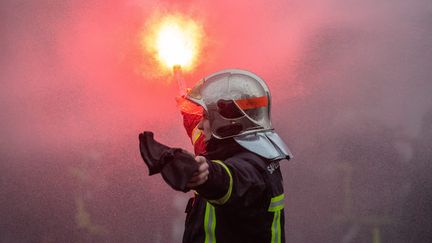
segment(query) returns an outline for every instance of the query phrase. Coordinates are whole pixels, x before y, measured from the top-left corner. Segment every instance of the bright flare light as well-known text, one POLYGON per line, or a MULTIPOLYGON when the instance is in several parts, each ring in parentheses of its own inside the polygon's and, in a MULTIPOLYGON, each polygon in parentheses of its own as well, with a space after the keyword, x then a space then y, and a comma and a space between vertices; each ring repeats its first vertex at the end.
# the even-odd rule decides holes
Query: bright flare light
POLYGON ((176 23, 172 23, 162 27, 159 33, 157 40, 157 45, 159 57, 169 66, 180 65, 184 66, 190 64, 193 57, 195 44, 193 39, 188 37, 176 23))
POLYGON ((167 66, 171 69, 174 65, 179 65, 183 68, 191 68, 197 56, 201 46, 200 41, 202 34, 202 29, 195 21, 178 15, 172 15, 166 17, 155 26, 154 33, 150 44, 156 53, 159 61, 167 66))

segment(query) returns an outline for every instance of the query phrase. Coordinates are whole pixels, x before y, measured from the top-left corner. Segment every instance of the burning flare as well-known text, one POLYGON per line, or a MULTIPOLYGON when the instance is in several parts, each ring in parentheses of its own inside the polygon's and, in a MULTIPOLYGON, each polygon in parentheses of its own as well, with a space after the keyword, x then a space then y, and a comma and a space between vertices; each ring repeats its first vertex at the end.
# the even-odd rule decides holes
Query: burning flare
POLYGON ((192 67, 201 47, 200 39, 202 35, 202 28, 198 23, 189 18, 178 15, 169 15, 160 20, 153 28, 152 33, 148 39, 147 43, 147 47, 150 47, 152 52, 156 54, 156 58, 170 69, 177 65, 188 69, 192 67))

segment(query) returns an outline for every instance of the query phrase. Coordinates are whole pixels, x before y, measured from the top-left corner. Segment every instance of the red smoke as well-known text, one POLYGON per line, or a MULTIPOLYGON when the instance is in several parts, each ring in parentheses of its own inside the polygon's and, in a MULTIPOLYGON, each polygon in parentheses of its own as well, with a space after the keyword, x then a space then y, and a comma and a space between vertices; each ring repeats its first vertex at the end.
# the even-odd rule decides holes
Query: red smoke
MULTIPOLYGON (((430 38, 430 1, 362 1, 357 2, 337 0, 319 1, 196 1, 154 1, 140 0, 118 1, 21 1, 7 0, 0 3, 1 54, 0 59, 0 134, 0 182, 2 186, 0 205, 0 241, 10 242, 45 241, 114 241, 179 242, 170 238, 183 219, 183 203, 175 209, 175 194, 157 177, 149 177, 139 155, 137 134, 143 130, 152 130, 159 141, 175 146, 193 149, 182 125, 182 119, 174 98, 177 94, 176 84, 170 82, 171 73, 160 69, 154 57, 141 51, 140 38, 150 17, 156 13, 161 15, 179 12, 203 23, 205 45, 196 68, 183 74, 189 87, 203 77, 224 68, 242 68, 256 73, 266 80, 272 92, 272 118, 275 128, 291 147, 296 157, 296 163, 281 166, 285 176, 287 189, 291 192, 290 202, 297 207, 293 212, 289 237, 298 238, 291 242, 306 242, 309 236, 321 240, 320 233, 308 229, 302 234, 302 225, 320 227, 312 218, 311 208, 324 217, 337 202, 327 194, 336 191, 326 183, 336 181, 334 164, 339 161, 340 146, 331 144, 347 134, 367 134, 384 130, 367 125, 369 120, 414 136, 418 132, 422 115, 432 102, 430 94, 430 38), (76 213, 83 200, 93 223, 105 227, 107 235, 88 236, 86 229, 78 228, 76 213), (309 188, 311 201, 305 195, 309 188)), ((392 157, 367 151, 369 158, 398 161, 392 157)), ((410 159, 410 145, 402 144, 407 152, 410 159)))

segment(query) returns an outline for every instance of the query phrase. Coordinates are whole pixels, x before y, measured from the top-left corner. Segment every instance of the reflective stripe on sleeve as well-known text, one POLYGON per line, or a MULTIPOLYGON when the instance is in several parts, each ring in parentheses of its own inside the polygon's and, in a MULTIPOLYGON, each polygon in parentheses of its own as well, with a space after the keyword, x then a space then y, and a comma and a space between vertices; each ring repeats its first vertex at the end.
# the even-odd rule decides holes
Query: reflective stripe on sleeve
POLYGON ((282 194, 278 196, 272 198, 268 209, 269 212, 273 212, 278 211, 284 208, 284 194, 282 194))
POLYGON ((281 216, 281 210, 274 212, 274 217, 273 219, 271 231, 272 233, 271 243, 281 243, 281 226, 280 222, 281 216))
POLYGON ((216 224, 216 220, 215 209, 210 203, 206 203, 206 207, 205 214, 204 223, 205 239, 204 243, 216 243, 215 230, 216 224))
POLYGON ((268 210, 270 212, 274 212, 273 223, 272 221, 271 232, 272 232, 271 243, 280 243, 281 241, 281 220, 282 210, 284 207, 284 194, 281 194, 277 196, 272 198, 271 199, 270 204, 268 210))
POLYGON ((224 204, 228 201, 231 196, 232 191, 233 183, 232 175, 229 169, 222 161, 218 160, 212 160, 212 162, 220 164, 226 171, 229 177, 229 187, 227 192, 224 196, 219 199, 213 200, 209 200, 210 203, 219 204, 219 205, 224 204))

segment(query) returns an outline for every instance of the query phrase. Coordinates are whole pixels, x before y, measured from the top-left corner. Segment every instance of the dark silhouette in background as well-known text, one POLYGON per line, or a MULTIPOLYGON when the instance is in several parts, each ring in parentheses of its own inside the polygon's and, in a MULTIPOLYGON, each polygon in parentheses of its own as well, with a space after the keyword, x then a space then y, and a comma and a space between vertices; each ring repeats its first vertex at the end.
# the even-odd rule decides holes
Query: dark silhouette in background
POLYGON ((410 178, 409 190, 407 195, 403 202, 401 226, 403 242, 411 243, 424 242, 432 242, 432 158, 432 108, 424 117, 422 122, 421 135, 418 139, 414 141, 413 148, 413 157, 409 163, 408 178, 410 178))

